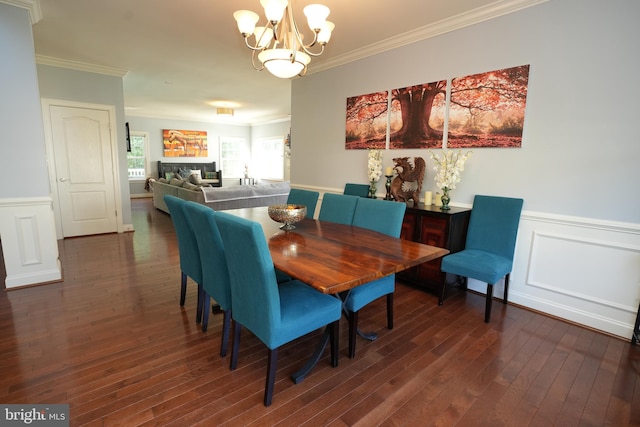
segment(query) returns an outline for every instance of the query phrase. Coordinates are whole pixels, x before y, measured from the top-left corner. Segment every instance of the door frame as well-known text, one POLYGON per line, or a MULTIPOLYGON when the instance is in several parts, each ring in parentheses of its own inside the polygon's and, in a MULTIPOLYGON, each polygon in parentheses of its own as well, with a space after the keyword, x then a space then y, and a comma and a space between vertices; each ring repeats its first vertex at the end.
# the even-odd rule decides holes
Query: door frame
POLYGON ((53 135, 50 108, 54 106, 100 110, 106 111, 109 116, 110 128, 110 132, 111 155, 113 167, 112 169, 116 215, 117 232, 122 233, 126 230, 123 221, 121 193, 120 164, 119 166, 118 155, 117 132, 114 131, 116 120, 115 105, 110 105, 86 103, 64 100, 42 98, 41 102, 44 128, 45 148, 48 167, 50 190, 54 214, 57 240, 63 239, 62 224, 59 196, 57 188, 57 173, 55 163, 53 135))

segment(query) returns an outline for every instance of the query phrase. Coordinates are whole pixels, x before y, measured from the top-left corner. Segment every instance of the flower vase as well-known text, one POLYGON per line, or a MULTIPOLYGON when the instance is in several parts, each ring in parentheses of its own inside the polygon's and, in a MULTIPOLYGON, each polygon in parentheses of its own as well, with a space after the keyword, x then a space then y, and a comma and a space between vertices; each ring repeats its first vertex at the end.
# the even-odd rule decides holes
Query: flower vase
POLYGON ((443 187, 445 188, 442 188, 443 193, 441 197, 442 203, 441 210, 444 211, 450 210, 449 201, 450 203, 449 191, 450 191, 448 187, 443 187))
POLYGON ((377 189, 376 186, 376 182, 372 180, 370 183, 369 194, 369 198, 376 199, 376 193, 377 189))

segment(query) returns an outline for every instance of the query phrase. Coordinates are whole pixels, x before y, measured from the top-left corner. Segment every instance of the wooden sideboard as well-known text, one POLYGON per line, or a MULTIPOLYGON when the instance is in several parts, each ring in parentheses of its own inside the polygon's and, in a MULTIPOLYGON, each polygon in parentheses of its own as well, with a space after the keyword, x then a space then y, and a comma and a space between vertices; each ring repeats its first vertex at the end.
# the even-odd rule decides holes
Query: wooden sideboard
MULTIPOLYGON (((401 234, 401 238, 449 249, 450 253, 454 253, 464 249, 468 225, 471 212, 470 208, 451 207, 449 211, 443 211, 434 205, 425 206, 420 203, 416 205, 408 204, 403 223, 401 234)), ((447 286, 458 283, 455 277, 447 279, 447 274, 440 270, 441 259, 437 259, 398 273, 398 278, 405 281, 425 288, 433 292, 438 296, 440 306, 446 297, 447 286)))

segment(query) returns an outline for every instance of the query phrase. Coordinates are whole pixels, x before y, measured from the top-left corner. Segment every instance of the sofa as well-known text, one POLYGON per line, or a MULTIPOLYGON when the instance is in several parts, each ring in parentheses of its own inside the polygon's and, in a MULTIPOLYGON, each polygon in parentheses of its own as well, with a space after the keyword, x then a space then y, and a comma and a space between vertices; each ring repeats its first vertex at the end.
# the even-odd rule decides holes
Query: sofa
POLYGON ((169 212, 164 200, 164 195, 169 194, 188 201, 192 201, 203 204, 217 210, 222 210, 244 208, 286 203, 290 189, 289 181, 257 185, 241 185, 226 187, 217 187, 198 185, 186 180, 173 179, 170 181, 163 178, 157 180, 153 179, 148 183, 153 194, 153 205, 158 209, 167 213, 169 212))
POLYGON ((166 163, 161 161, 157 161, 158 180, 163 178, 169 181, 175 177, 181 177, 186 180, 191 173, 197 173, 200 179, 203 182, 215 187, 222 187, 222 171, 216 168, 216 162, 200 163, 166 163))

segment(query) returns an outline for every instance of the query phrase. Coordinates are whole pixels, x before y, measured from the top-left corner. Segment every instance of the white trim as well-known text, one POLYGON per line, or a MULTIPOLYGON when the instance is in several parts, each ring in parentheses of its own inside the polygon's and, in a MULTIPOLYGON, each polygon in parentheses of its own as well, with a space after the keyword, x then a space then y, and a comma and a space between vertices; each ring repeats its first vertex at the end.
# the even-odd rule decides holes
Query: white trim
POLYGON ((124 70, 112 67, 98 65, 69 60, 62 59, 40 55, 36 55, 36 64, 46 65, 51 66, 93 73, 113 76, 123 78, 128 72, 128 70, 124 70))
POLYGON ((39 0, 0 0, 0 3, 3 3, 18 7, 24 8, 28 10, 32 25, 37 24, 42 18, 42 14, 39 2, 39 0))
POLYGON ((62 270, 58 255, 58 246, 56 241, 53 210, 51 206, 52 198, 44 197, 32 197, 28 198, 18 198, 0 199, 0 240, 3 250, 6 273, 5 285, 6 289, 61 280, 62 276, 62 270))
POLYGON ((490 4, 407 32, 334 57, 325 61, 312 62, 308 71, 308 75, 332 68, 410 44, 482 22, 544 3, 550 0, 502 0, 490 4))

